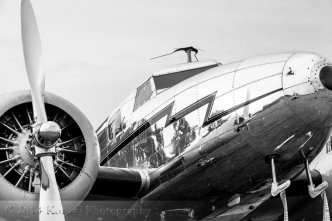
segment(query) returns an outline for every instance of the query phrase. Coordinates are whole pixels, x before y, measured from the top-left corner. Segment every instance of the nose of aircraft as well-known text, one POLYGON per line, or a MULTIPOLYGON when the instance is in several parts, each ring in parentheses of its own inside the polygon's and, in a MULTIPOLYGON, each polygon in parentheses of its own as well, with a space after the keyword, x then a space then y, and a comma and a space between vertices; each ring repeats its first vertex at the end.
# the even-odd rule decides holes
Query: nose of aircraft
POLYGON ((332 124, 332 63, 323 57, 309 53, 296 53, 290 57, 285 65, 283 73, 283 88, 285 96, 288 102, 288 105, 293 113, 304 123, 309 126, 312 126, 316 128, 323 128, 330 127, 332 124))
POLYGON ((321 82, 324 87, 332 91, 332 67, 330 66, 324 66, 320 71, 319 77, 321 82))

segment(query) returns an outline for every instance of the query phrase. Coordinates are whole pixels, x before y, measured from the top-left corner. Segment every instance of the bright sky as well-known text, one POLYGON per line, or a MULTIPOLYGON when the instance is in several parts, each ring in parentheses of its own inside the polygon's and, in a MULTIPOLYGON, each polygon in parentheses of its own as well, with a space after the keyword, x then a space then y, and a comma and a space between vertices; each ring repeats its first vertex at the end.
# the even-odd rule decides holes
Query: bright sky
MULTIPOLYGON (((192 46, 205 50, 197 55, 199 59, 215 59, 224 64, 232 61, 259 54, 287 51, 313 51, 332 60, 332 0, 296 0, 290 1, 282 0, 220 1, 214 0, 204 1, 174 0, 162 1, 126 0, 118 1, 100 0, 96 1, 80 0, 59 0, 55 1, 31 0, 38 22, 43 48, 46 77, 46 90, 57 94, 69 100, 81 109, 91 121, 95 129, 129 93, 143 82, 155 71, 172 64, 186 62, 186 57, 183 52, 155 60, 149 61, 153 57, 172 52, 174 48, 192 46)), ((20 28, 20 0, 0 0, 0 91, 7 91, 19 89, 28 89, 28 83, 24 67, 20 28)))

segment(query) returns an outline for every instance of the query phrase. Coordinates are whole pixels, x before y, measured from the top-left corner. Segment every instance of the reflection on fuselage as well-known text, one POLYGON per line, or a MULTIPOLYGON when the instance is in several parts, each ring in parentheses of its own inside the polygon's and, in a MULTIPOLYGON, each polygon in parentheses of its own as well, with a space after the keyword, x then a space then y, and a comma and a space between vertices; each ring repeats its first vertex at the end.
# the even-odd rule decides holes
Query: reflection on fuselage
MULTIPOLYGON (((293 102, 294 91, 300 91, 299 95, 312 93, 313 89, 302 83, 300 79, 305 79, 306 72, 297 72, 293 75, 288 76, 284 67, 302 65, 301 59, 313 59, 313 65, 323 59, 313 54, 303 54, 286 53, 273 55, 259 56, 230 64, 217 67, 190 78, 167 90, 153 97, 138 109, 133 111, 134 102, 133 95, 120 108, 124 126, 114 140, 108 140, 107 122, 99 131, 99 140, 101 144, 101 155, 103 165, 126 168, 160 168, 172 161, 177 156, 186 154, 211 142, 215 142, 216 149, 210 149, 214 151, 218 149, 216 156, 223 156, 248 144, 262 155, 269 154, 274 148, 273 143, 279 144, 284 141, 284 136, 275 137, 270 147, 265 142, 266 137, 261 137, 270 128, 276 128, 280 125, 285 124, 290 135, 285 134, 285 138, 297 134, 299 140, 306 126, 296 122, 297 118, 289 107, 289 102, 293 102), (243 118, 245 105, 249 105, 249 120, 243 118), (248 91, 250 91, 250 101, 246 100, 248 91), (286 126, 293 121, 297 126, 286 126), (208 95, 212 98, 202 102, 208 95), (293 61, 289 58, 293 56, 293 61), (106 158, 107 155, 112 157, 106 158)), ((286 153, 284 147, 279 150, 289 160, 298 150, 290 150, 286 153)), ((202 153, 202 158, 211 153, 202 153)), ((303 64, 308 70, 307 64, 303 64)))

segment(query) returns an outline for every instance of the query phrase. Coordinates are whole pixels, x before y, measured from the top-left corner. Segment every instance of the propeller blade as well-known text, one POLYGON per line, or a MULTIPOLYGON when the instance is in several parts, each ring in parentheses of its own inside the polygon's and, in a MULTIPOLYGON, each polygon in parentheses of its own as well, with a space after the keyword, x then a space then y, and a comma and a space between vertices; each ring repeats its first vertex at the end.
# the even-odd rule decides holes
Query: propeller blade
MULTIPOLYGON (((22 42, 26 69, 30 86, 32 99, 33 111, 36 122, 33 128, 34 134, 38 133, 42 137, 49 137, 54 131, 50 130, 49 124, 45 124, 44 127, 46 126, 46 131, 44 131, 42 123, 47 122, 47 119, 44 102, 45 80, 44 70, 42 58, 42 53, 41 42, 36 19, 34 13, 30 0, 21 0, 21 22, 22 42)), ((65 221, 64 217, 62 204, 53 166, 53 158, 48 154, 39 156, 40 164, 40 169, 41 183, 39 205, 41 211, 39 217, 40 220, 48 220, 65 221)), ((48 147, 40 144, 35 147, 45 151, 48 147)))
POLYGON ((26 69, 31 90, 32 101, 33 107, 34 117, 38 119, 36 119, 36 125, 47 121, 44 102, 45 78, 42 57, 42 53, 41 42, 40 38, 37 24, 33 9, 30 0, 22 0, 21 5, 21 24, 22 42, 26 69))
MULTIPOLYGON (((249 104, 247 104, 244 108, 243 113, 244 119, 247 120, 250 118, 249 115, 249 104)), ((250 99, 250 91, 248 88, 247 91, 246 101, 247 103, 250 99)))
POLYGON ((46 220, 65 221, 64 217, 62 204, 58 187, 55 176, 52 156, 41 156, 40 159, 41 181, 40 186, 41 184, 40 193, 40 208, 41 212, 39 216, 39 220, 46 220))

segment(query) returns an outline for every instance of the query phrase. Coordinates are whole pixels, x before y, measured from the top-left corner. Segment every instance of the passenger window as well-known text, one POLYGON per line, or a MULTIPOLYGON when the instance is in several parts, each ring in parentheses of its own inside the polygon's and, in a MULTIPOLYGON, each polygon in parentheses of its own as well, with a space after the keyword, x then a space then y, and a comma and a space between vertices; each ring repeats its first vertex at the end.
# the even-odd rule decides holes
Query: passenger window
POLYGON ((137 89, 137 92, 135 102, 134 111, 141 106, 147 101, 149 100, 152 94, 151 86, 150 84, 150 80, 149 80, 146 82, 137 89))
POLYGON ((112 128, 113 123, 113 122, 108 125, 109 135, 109 139, 112 140, 113 140, 113 136, 114 138, 113 133, 113 126, 112 128))
POLYGON ((109 139, 112 140, 117 137, 118 134, 122 131, 121 120, 121 112, 120 110, 110 119, 108 127, 109 135, 109 139))

